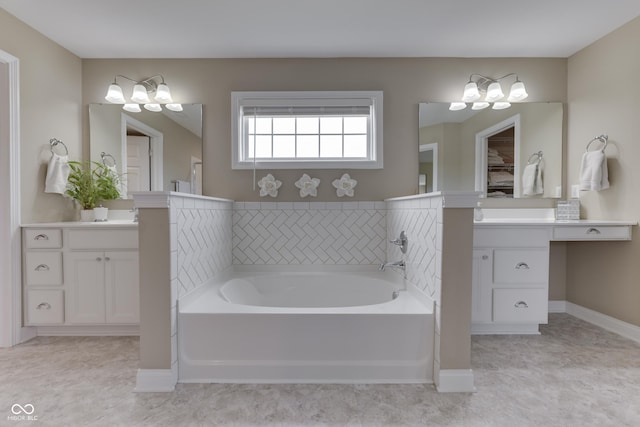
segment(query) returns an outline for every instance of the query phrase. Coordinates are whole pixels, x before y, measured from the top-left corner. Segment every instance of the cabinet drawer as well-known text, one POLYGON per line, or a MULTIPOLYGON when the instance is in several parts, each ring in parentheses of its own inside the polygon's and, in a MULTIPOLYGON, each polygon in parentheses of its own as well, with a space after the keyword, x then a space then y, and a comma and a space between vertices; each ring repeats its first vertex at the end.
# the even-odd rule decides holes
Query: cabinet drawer
POLYGON ((60 324, 64 323, 63 290, 29 290, 27 294, 27 322, 30 325, 45 324, 60 324))
POLYGON ((475 225, 474 228, 474 247, 548 247, 551 234, 549 226, 544 226, 524 228, 488 227, 475 225))
POLYGON ((72 249, 95 249, 99 250, 118 249, 138 249, 138 233, 137 229, 108 229, 80 230, 70 229, 68 232, 68 246, 72 249))
POLYGON ((46 228, 40 229, 33 229, 29 228, 24 230, 25 245, 27 249, 46 248, 62 248, 62 233, 61 229, 50 229, 46 228))
POLYGON ((588 226, 555 226, 553 236, 554 240, 566 241, 579 240, 631 240, 631 227, 622 225, 618 226, 588 226))
POLYGON ((28 286, 35 285, 62 285, 63 281, 62 270, 62 252, 26 252, 25 257, 26 283, 28 286))
POLYGON ((547 323, 548 301, 548 293, 546 289, 494 289, 493 294, 493 321, 498 322, 521 323, 547 323))
POLYGON ((526 284, 535 283, 546 284, 548 281, 548 273, 549 253, 547 249, 496 249, 494 252, 494 276, 493 281, 497 284, 526 284))

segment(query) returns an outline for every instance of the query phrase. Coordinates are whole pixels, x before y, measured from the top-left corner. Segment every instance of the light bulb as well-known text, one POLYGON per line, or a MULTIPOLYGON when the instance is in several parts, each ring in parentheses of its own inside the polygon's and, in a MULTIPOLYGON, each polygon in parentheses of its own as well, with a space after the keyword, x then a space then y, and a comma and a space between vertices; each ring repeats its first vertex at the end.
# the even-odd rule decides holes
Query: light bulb
POLYGON ((528 97, 528 93, 527 93, 524 85, 521 81, 517 80, 511 87, 510 93, 508 97, 508 101, 513 102, 522 101, 528 97))
POLYGON ((474 102, 472 106, 472 110, 481 110, 490 106, 491 105, 487 102, 474 102))
POLYGON ((469 81, 465 86, 462 98, 463 103, 464 102, 472 102, 480 98, 480 95, 477 84, 475 82, 469 81))
POLYGON ((449 110, 454 111, 462 110, 466 108, 466 103, 462 102, 451 102, 449 109, 449 110))
POLYGON ((108 102, 116 104, 125 104, 125 99, 122 90, 120 86, 114 82, 109 86, 108 91, 105 98, 108 102))
POLYGON ((131 98, 132 101, 138 103, 146 103, 150 102, 146 88, 141 84, 136 84, 135 86, 134 84, 133 92, 131 98))
POLYGON ((504 93, 502 91, 500 84, 497 82, 493 82, 488 86, 487 91, 487 93, 485 99, 486 102, 493 102, 503 98, 504 97, 504 93))
POLYGON ((154 103, 147 103, 149 104, 145 104, 144 107, 146 110, 154 112, 158 112, 162 111, 160 104, 154 103))
POLYGON ((495 102, 493 105, 492 109, 497 110, 505 109, 510 107, 512 105, 508 102, 495 102))
POLYGON ((128 104, 124 104, 123 109, 129 112, 137 113, 142 111, 139 104, 131 103, 126 103, 128 104))
POLYGON ((162 103, 172 103, 173 101, 170 92, 169 88, 166 84, 162 83, 158 85, 154 99, 159 102, 162 103))
POLYGON ((169 103, 164 106, 169 110, 176 112, 184 111, 183 110, 183 108, 181 104, 177 103, 169 103))

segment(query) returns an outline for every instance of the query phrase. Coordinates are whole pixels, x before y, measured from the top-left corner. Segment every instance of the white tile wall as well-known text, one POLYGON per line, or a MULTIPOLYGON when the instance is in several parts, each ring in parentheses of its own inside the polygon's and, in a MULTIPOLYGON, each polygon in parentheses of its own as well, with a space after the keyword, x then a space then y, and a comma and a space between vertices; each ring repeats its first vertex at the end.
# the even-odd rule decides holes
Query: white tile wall
MULTIPOLYGON (((409 281, 435 300, 439 293, 439 276, 438 253, 441 249, 442 240, 438 233, 443 229, 437 225, 440 217, 441 204, 440 199, 428 199, 397 201, 390 202, 387 214, 387 238, 391 240, 396 239, 402 230, 406 232, 409 244, 407 253, 404 258, 407 265, 406 274, 409 281)), ((400 260, 403 256, 398 246, 389 244, 387 252, 388 261, 400 260)))
POLYGON ((234 207, 233 218, 233 263, 254 265, 291 264, 367 265, 380 263, 385 259, 386 243, 386 206, 384 202, 295 202, 237 202, 234 207))
POLYGON ((177 236, 171 236, 172 250, 177 254, 175 276, 178 298, 201 285, 230 266, 232 261, 231 254, 232 234, 232 202, 227 202, 204 200, 194 200, 185 198, 183 203, 172 203, 172 216, 176 223, 175 229, 171 227, 172 233, 174 229, 177 236))

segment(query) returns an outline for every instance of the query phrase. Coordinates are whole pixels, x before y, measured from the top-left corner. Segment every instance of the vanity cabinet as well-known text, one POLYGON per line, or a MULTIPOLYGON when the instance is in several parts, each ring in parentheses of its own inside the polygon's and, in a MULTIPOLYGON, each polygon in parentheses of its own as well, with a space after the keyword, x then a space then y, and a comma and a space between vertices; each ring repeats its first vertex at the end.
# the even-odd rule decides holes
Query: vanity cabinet
POLYGON ((550 233, 546 227, 509 228, 505 227, 474 227, 474 247, 472 292, 473 296, 472 333, 537 333, 539 324, 547 323, 548 275, 550 233))
POLYGON ((65 263, 68 288, 66 303, 66 319, 69 324, 130 324, 139 322, 138 253, 129 251, 114 251, 100 252, 70 252, 65 263))
POLYGON ((71 334, 103 334, 136 333, 139 322, 139 281, 137 225, 65 223, 56 223, 48 226, 42 225, 38 227, 23 226, 23 259, 25 306, 25 325, 39 327, 39 332, 63 335, 67 331, 71 334), (53 326, 61 326, 52 331, 53 326))
POLYGON ((504 220, 488 219, 474 223, 474 239, 472 287, 472 325, 471 329, 473 334, 538 334, 539 325, 548 322, 549 256, 550 241, 583 241, 630 240, 632 222, 618 221, 591 221, 587 220, 567 221, 555 221, 550 219, 532 220, 516 220, 513 216, 504 220))

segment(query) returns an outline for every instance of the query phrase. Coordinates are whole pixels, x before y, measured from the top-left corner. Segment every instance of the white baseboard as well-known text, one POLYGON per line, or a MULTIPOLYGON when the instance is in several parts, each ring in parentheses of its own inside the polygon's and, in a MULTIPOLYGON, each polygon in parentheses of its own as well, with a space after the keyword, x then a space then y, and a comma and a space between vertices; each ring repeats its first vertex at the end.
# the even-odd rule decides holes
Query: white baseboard
POLYGON ((631 324, 612 317, 570 302, 566 302, 566 313, 617 334, 634 341, 640 343, 640 327, 631 324))
POLYGON ((138 369, 136 381, 136 386, 133 392, 172 392, 175 390, 175 386, 177 382, 177 369, 138 369))
POLYGON ((441 393, 460 392, 475 392, 474 379, 473 371, 470 369, 440 369, 438 374, 439 378, 436 384, 437 391, 441 393))
POLYGON ((59 326, 39 326, 34 328, 37 332, 37 336, 140 336, 139 325, 61 325, 59 326))
POLYGON ((551 313, 566 313, 567 311, 567 301, 563 300, 550 300, 548 303, 548 312, 551 313))

